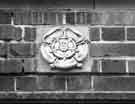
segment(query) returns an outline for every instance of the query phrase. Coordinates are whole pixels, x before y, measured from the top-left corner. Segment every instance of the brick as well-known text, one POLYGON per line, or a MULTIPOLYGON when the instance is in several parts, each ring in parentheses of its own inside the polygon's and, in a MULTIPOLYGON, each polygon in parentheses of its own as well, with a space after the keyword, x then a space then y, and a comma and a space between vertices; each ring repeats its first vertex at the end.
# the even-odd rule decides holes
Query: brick
POLYGON ((128 60, 128 69, 129 73, 135 73, 135 61, 134 60, 130 60, 129 62, 128 60))
POLYGON ((100 32, 99 28, 90 28, 90 40, 93 41, 99 41, 100 39, 100 32))
POLYGON ((8 25, 3 25, 5 26, 0 26, 0 40, 10 41, 11 40, 21 40, 22 35, 22 31, 21 28, 17 27, 19 28, 16 28, 12 26, 8 25))
POLYGON ((126 77, 122 76, 124 77, 120 76, 94 76, 94 87, 95 91, 135 91, 135 87, 134 80, 135 82, 135 77, 127 76, 128 77, 124 76, 126 77))
POLYGON ((87 12, 77 12, 76 16, 77 14, 77 24, 87 24, 87 12))
POLYGON ((27 77, 17 77, 16 80, 16 87, 17 91, 36 91, 37 89, 36 77, 31 77, 27 76, 29 77, 25 76, 27 77))
POLYGON ((61 75, 63 76, 53 75, 48 75, 44 76, 39 76, 37 81, 38 85, 37 83, 38 87, 38 91, 39 90, 54 91, 65 90, 65 76, 61 75))
POLYGON ((30 59, 27 58, 25 60, 24 58, 23 68, 24 70, 22 71, 27 72, 36 72, 37 64, 37 60, 32 58, 28 58, 30 59))
POLYGON ((35 54, 36 49, 34 48, 36 47, 35 44, 31 43, 10 43, 9 46, 9 52, 8 57, 12 57, 25 58, 33 57, 35 54))
POLYGON ((91 67, 91 72, 96 73, 100 72, 100 60, 93 60, 93 63, 91 67))
POLYGON ((14 79, 15 78, 11 77, 5 76, 7 77, 0 77, 0 81, 1 85, 0 86, 0 91, 14 91, 14 79))
POLYGON ((108 57, 113 56, 111 57, 118 56, 134 56, 135 54, 135 44, 91 44, 90 51, 90 55, 94 57, 108 57))
POLYGON ((73 13, 66 13, 66 23, 69 24, 75 24, 75 13, 71 12, 73 13))
POLYGON ((124 60, 102 60, 102 73, 126 73, 126 64, 124 60))
POLYGON ((24 40, 27 41, 34 41, 36 38, 36 28, 30 28, 26 27, 25 30, 24 40))
POLYGON ((104 11, 103 14, 104 14, 102 18, 104 18, 104 24, 107 25, 126 25, 131 24, 131 18, 129 13, 125 11, 104 11))
POLYGON ((3 42, 0 42, 0 56, 2 57, 6 57, 7 56, 7 52, 8 46, 7 48, 7 43, 3 42))
POLYGON ((3 10, 5 9, 1 10, 0 11, 0 24, 11 24, 11 12, 7 10, 3 10))
POLYGON ((14 10, 14 14, 13 21, 14 19, 14 24, 19 25, 27 25, 32 24, 32 14, 30 10, 14 10))
POLYGON ((71 91, 76 90, 74 91, 79 90, 81 91, 86 90, 90 90, 91 86, 91 80, 89 79, 91 79, 89 75, 71 75, 73 76, 68 76, 67 81, 67 86, 68 90, 73 90, 71 91))
POLYGON ((4 60, 0 60, 0 73, 18 73, 22 71, 22 61, 18 59, 4 59, 6 60, 2 59, 4 60))
POLYGON ((47 15, 47 24, 51 25, 55 25, 56 23, 56 13, 54 12, 48 12, 47 15))
POLYGON ((102 28, 102 39, 106 41, 123 41, 125 38, 124 39, 125 35, 124 28, 102 28))
POLYGON ((135 28, 127 28, 127 40, 135 40, 135 28))
POLYGON ((63 13, 59 12, 57 12, 56 15, 57 15, 56 20, 57 24, 61 24, 59 25, 63 24, 63 13))

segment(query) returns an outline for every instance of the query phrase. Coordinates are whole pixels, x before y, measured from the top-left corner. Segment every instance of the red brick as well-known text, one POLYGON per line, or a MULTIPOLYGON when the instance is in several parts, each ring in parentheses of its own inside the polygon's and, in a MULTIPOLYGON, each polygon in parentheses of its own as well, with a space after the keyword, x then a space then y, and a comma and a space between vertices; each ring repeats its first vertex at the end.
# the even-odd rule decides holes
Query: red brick
POLYGON ((100 60, 93 60, 93 63, 91 67, 91 72, 96 73, 100 72, 100 60))
POLYGON ((29 77, 25 76, 27 77, 23 76, 25 77, 17 77, 16 80, 16 87, 17 91, 36 91, 37 89, 36 77, 31 77, 27 76, 29 77))
POLYGON ((1 83, 0 87, 0 91, 14 91, 14 78, 12 77, 7 77, 9 76, 2 77, 1 75, 0 80, 0 85, 1 83))
POLYGON ((2 10, 1 8, 0 13, 0 24, 11 24, 11 12, 8 10, 4 9, 2 10))
POLYGON ((124 60, 102 60, 102 73, 126 73, 126 64, 124 60))
POLYGON ((32 58, 28 58, 30 59, 27 58, 25 60, 24 58, 23 69, 24 67, 24 72, 36 72, 37 64, 37 60, 32 58))
POLYGON ((135 73, 135 61, 134 60, 130 60, 129 62, 128 60, 128 69, 129 73, 135 73))
POLYGON ((79 91, 86 90, 90 90, 91 88, 91 80, 89 79, 91 79, 89 75, 71 75, 73 76, 68 76, 67 82, 67 86, 68 90, 73 90, 71 91, 76 90, 81 90, 79 91))
POLYGON ((118 56, 135 56, 135 44, 129 44, 131 43, 127 44, 91 44, 90 51, 90 55, 94 57, 106 57, 109 56, 107 57, 113 56, 111 57, 118 56))
POLYGON ((127 28, 127 39, 132 41, 135 40, 135 28, 127 28))
POLYGON ((94 89, 97 91, 135 91, 135 87, 134 80, 135 82, 135 77, 129 76, 125 77, 127 76, 123 77, 125 76, 94 76, 94 89))
POLYGON ((3 42, 0 42, 0 56, 2 57, 6 57, 7 56, 7 52, 8 46, 7 48, 7 43, 3 42))
POLYGON ((58 75, 47 75, 45 76, 39 76, 37 81, 38 85, 37 83, 38 87, 38 90, 55 91, 65 90, 65 76, 61 75, 62 76, 58 75))
POLYGON ((100 32, 99 28, 90 28, 90 40, 93 41, 99 41, 100 39, 100 32))
POLYGON ((125 39, 125 35, 124 28, 102 28, 102 39, 106 41, 123 41, 125 39))
POLYGON ((25 30, 24 40, 27 41, 34 41, 36 38, 36 28, 30 28, 26 27, 25 30))
POLYGON ((22 32, 21 28, 17 27, 19 28, 12 27, 14 26, 6 25, 2 25, 4 26, 0 26, 0 40, 6 40, 4 41, 15 40, 21 40, 22 36, 22 32))
POLYGON ((75 24, 75 13, 73 12, 71 13, 66 13, 66 23, 69 24, 75 24))
POLYGON ((9 52, 8 56, 11 57, 25 58, 33 57, 35 54, 36 49, 34 48, 36 47, 35 44, 31 43, 10 43, 9 46, 9 52))

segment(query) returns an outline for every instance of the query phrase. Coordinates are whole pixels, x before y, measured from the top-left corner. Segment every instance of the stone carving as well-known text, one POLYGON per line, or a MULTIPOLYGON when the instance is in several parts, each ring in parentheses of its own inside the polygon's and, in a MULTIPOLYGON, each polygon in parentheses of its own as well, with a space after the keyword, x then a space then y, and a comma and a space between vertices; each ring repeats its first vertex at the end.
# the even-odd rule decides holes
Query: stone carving
POLYGON ((88 53, 88 40, 79 32, 73 28, 65 27, 56 27, 51 30, 43 36, 43 43, 41 43, 41 48, 40 46, 41 53, 44 59, 49 63, 52 68, 60 68, 65 69, 75 67, 82 67, 84 59, 87 57, 88 53))

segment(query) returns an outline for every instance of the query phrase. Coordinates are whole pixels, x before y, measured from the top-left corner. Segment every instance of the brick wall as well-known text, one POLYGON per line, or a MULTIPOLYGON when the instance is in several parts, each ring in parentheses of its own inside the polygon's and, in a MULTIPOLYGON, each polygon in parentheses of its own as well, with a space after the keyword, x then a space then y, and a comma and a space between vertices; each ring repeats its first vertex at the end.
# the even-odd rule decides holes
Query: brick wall
POLYGON ((132 10, 121 10, 105 9, 98 10, 80 9, 0 9, 0 99, 13 98, 17 98, 24 99, 28 98, 43 99, 49 98, 60 99, 62 98, 67 99, 82 99, 86 98, 87 99, 134 99, 135 93, 135 75, 134 77, 135 69, 135 31, 135 12, 132 10), (54 71, 46 71, 48 67, 42 67, 44 71, 40 71, 40 66, 39 51, 39 44, 38 40, 40 36, 40 30, 45 29, 45 31, 53 27, 65 24, 71 26, 82 28, 87 28, 86 32, 90 42, 89 47, 88 65, 81 70, 60 72, 54 71), (84 69, 87 68, 87 70, 84 69))

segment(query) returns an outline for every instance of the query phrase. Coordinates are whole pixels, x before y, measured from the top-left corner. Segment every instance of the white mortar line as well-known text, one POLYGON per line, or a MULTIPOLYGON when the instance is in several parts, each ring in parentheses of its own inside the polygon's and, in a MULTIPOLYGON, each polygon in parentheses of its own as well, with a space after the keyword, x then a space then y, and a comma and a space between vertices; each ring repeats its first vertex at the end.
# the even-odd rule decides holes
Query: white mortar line
POLYGON ((67 81, 67 77, 66 75, 65 84, 65 91, 68 91, 67 81))
POLYGON ((99 31, 100 41, 103 41, 102 36, 102 28, 100 26, 99 31))
POLYGON ((95 77, 91 76, 91 89, 93 92, 94 88, 94 78, 95 77))
POLYGON ((91 44, 134 44, 135 42, 135 41, 91 41, 91 44))
POLYGON ((16 84, 16 77, 14 77, 14 89, 15 93, 17 90, 16 87, 17 89, 16 84))
POLYGON ((63 13, 62 20, 62 24, 65 25, 66 23, 66 15, 67 14, 63 13))
POLYGON ((127 27, 124 28, 125 34, 125 41, 129 41, 127 39, 127 27))
POLYGON ((108 60, 135 60, 135 57, 128 56, 118 57, 120 56, 115 57, 117 56, 113 57, 109 56, 111 57, 91 57, 91 59, 98 60, 103 60, 101 59, 108 60))
POLYGON ((126 73, 129 73, 128 62, 128 60, 126 60, 126 73))
POLYGON ((99 64, 99 72, 102 72, 102 61, 100 59, 99 64))

